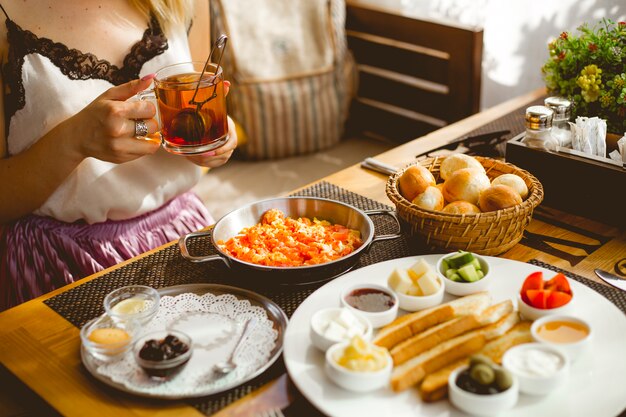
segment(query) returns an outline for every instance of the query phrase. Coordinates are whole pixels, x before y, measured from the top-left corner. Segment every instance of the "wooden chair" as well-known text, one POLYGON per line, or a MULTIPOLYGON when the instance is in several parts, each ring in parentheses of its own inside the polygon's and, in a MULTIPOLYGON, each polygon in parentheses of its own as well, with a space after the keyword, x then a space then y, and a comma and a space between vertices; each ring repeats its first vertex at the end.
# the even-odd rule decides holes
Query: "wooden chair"
POLYGON ((352 0, 347 0, 346 27, 349 47, 356 58, 359 75, 359 87, 356 100, 353 104, 348 125, 349 132, 357 131, 368 136, 390 139, 395 142, 405 142, 475 113, 479 111, 483 30, 479 29, 428 21, 400 15, 396 12, 360 4, 352 0))

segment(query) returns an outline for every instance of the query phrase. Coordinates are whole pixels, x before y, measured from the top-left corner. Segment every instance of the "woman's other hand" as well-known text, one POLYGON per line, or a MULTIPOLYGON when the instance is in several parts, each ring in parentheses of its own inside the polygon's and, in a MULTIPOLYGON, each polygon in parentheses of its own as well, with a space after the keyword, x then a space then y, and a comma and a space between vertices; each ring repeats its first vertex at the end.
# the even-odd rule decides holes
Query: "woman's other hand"
POLYGON ((212 151, 197 155, 187 156, 186 158, 197 165, 210 168, 216 168, 226 163, 231 156, 237 146, 237 135, 235 125, 232 119, 228 116, 229 136, 228 141, 222 146, 212 151))
POLYGON ((158 131, 158 126, 155 119, 156 109, 153 103, 141 100, 131 101, 125 101, 149 87, 155 74, 151 74, 142 78, 109 89, 73 117, 67 120, 74 128, 73 140, 79 153, 82 157, 92 157, 105 161, 116 163, 124 163, 148 154, 153 154, 160 148, 160 142, 135 138, 136 120, 144 120, 148 129, 148 135, 158 131))
MULTIPOLYGON (((223 146, 215 150, 198 155, 190 156, 186 158, 197 165, 210 168, 216 168, 226 163, 231 156, 237 146, 238 140, 235 125, 232 119, 229 117, 227 118, 229 133, 229 139, 223 146)), ((224 80, 225 95, 228 95, 231 84, 228 80, 224 80)))

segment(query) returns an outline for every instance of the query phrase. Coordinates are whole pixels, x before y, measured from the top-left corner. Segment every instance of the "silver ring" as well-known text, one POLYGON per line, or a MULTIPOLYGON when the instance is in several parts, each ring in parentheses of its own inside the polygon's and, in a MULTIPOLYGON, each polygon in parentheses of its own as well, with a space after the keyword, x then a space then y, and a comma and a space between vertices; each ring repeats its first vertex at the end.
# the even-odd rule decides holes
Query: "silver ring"
POLYGON ((148 127, 144 120, 135 120, 135 137, 139 139, 144 139, 148 134, 148 127))

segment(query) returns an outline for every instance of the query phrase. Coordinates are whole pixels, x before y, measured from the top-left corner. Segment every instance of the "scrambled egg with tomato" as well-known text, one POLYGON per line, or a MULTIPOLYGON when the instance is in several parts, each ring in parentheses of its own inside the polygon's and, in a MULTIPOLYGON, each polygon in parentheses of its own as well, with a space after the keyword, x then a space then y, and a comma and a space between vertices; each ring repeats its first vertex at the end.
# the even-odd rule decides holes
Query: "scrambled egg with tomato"
POLYGON ((316 219, 301 218, 295 219, 288 217, 281 211, 277 209, 272 209, 265 212, 257 225, 244 229, 237 235, 225 242, 221 241, 216 242, 220 248, 239 260, 265 266, 286 267, 313 265, 329 262, 350 254, 362 244, 359 231, 325 221, 316 219))

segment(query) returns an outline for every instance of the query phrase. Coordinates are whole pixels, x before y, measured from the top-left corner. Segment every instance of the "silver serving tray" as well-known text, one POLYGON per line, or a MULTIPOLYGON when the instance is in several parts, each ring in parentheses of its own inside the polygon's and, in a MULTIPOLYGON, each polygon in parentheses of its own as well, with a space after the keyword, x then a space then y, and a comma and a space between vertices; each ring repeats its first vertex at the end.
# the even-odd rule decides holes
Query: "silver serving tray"
POLYGON ((129 389, 128 387, 109 378, 97 372, 97 360, 85 349, 81 345, 81 358, 85 367, 93 377, 107 385, 125 392, 144 397, 168 399, 195 398, 220 393, 236 387, 251 380, 265 372, 282 354, 284 335, 288 322, 288 318, 282 309, 273 301, 259 294, 245 289, 219 284, 187 284, 162 288, 158 290, 161 296, 174 296, 185 293, 192 293, 200 295, 211 293, 215 295, 226 294, 231 294, 242 300, 247 300, 254 306, 262 307, 267 313, 268 318, 273 322, 274 328, 277 332, 277 339, 268 361, 261 367, 239 379, 234 380, 229 384, 207 389, 199 389, 191 395, 154 395, 129 389))

